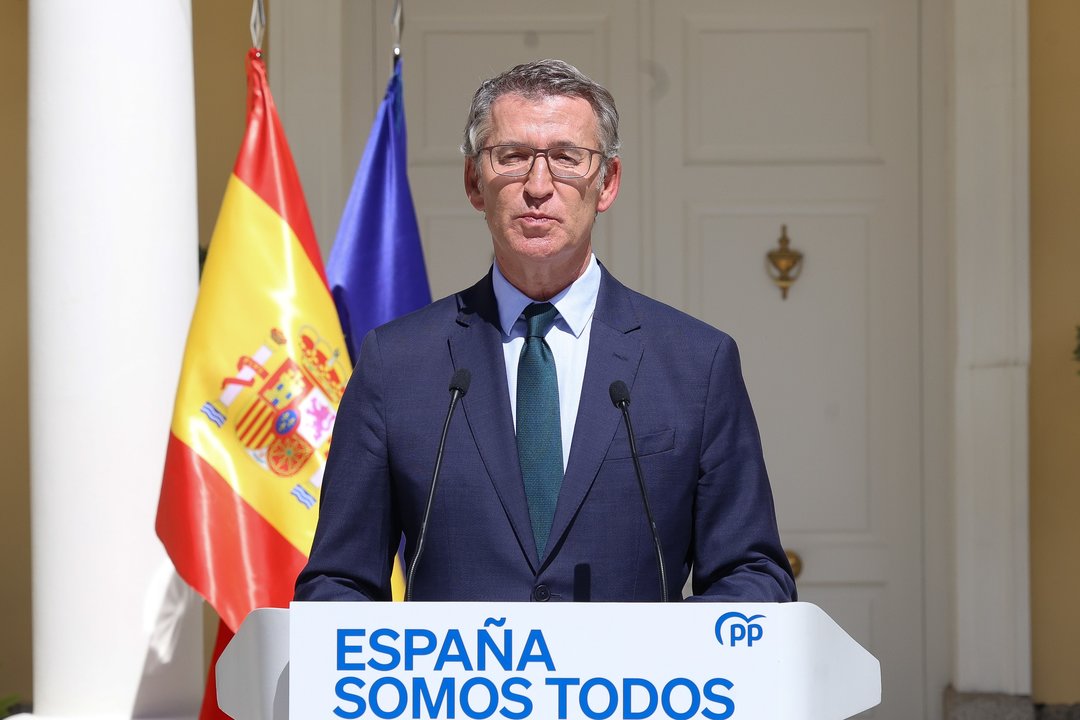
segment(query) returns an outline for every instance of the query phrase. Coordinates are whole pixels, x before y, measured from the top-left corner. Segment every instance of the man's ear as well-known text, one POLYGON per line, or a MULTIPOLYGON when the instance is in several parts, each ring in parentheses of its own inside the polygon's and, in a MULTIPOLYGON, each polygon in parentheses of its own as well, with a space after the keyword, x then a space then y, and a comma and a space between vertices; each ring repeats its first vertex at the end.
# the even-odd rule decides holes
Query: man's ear
POLYGON ((476 210, 483 211, 486 209, 479 176, 479 170, 472 157, 465 158, 464 175, 464 182, 466 194, 470 202, 476 210))
POLYGON ((603 184, 600 190, 597 207, 597 212, 604 212, 612 205, 617 196, 621 180, 621 162, 620 158, 616 157, 610 160, 607 173, 606 173, 603 184))

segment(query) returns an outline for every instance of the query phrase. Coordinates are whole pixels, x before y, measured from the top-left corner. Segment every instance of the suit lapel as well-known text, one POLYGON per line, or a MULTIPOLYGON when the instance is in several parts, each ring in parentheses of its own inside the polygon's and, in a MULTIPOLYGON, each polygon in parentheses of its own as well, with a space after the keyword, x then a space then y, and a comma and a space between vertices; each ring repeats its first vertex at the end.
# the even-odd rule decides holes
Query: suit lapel
MULTIPOLYGON (((570 454, 549 538, 549 548, 557 548, 593 483, 605 455, 619 426, 621 415, 610 401, 609 386, 614 380, 622 380, 632 388, 642 353, 641 341, 635 332, 640 326, 627 289, 602 268, 603 274, 593 318, 586 368, 570 454)), ((549 561, 554 553, 547 553, 544 561, 549 561)))
POLYGON ((461 401, 470 429, 488 473, 531 569, 535 572, 539 566, 517 454, 514 426, 511 413, 502 344, 502 337, 490 273, 485 278, 459 295, 459 310, 456 327, 450 336, 450 349, 455 369, 468 368, 473 378, 469 391, 461 401))

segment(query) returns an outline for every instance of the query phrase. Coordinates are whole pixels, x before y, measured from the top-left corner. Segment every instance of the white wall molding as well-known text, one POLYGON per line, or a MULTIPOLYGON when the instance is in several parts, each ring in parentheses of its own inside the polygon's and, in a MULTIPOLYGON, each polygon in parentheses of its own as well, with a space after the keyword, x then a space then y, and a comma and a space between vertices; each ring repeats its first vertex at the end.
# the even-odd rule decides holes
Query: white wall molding
POLYGON ((1028 253, 1027 0, 952 0, 949 130, 950 247, 952 255, 953 429, 952 446, 955 510, 955 626, 953 683, 958 690, 1030 694, 1031 685, 1027 431, 1027 378, 1030 342, 1028 253))
POLYGON ((920 176, 921 210, 920 214, 922 379, 922 507, 924 592, 925 719, 941 720, 943 712, 942 698, 952 679, 954 609, 952 534, 954 511, 950 442, 952 423, 951 323, 949 319, 951 274, 949 247, 947 133, 947 69, 949 65, 949 8, 938 0, 920 0, 920 92, 921 114, 920 138, 922 165, 920 176))

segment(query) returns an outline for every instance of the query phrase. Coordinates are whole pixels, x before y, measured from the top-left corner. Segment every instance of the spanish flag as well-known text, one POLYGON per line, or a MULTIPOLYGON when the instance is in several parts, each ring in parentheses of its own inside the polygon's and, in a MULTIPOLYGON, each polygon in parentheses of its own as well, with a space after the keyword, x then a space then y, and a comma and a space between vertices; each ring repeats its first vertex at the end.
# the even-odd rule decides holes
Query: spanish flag
POLYGON ((156 523, 157 532, 182 578, 208 601, 223 621, 219 644, 224 644, 249 612, 258 607, 286 607, 292 597, 295 578, 305 562, 316 527, 322 475, 338 405, 350 373, 349 358, 298 177, 270 92, 260 50, 252 49, 247 56, 247 130, 228 184, 205 264, 197 303, 189 332, 175 404, 156 523))

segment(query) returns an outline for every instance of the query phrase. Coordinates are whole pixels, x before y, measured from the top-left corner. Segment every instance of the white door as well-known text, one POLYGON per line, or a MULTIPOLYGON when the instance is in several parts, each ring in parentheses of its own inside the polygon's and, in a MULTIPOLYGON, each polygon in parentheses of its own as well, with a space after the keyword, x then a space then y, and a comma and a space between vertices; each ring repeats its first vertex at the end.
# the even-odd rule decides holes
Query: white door
MULTIPOLYGON (((623 281, 730 332, 740 345, 745 375, 759 420, 785 544, 803 559, 800 598, 820 605, 883 662, 883 705, 865 716, 902 720, 924 716, 923 585, 921 507, 919 268, 919 117, 917 0, 555 0, 540 5, 479 0, 407 0, 403 46, 411 180, 433 294, 442 296, 474 282, 492 258, 486 226, 464 198, 459 143, 469 99, 479 81, 518 62, 544 57, 563 57, 611 89, 620 105, 625 181, 614 209, 599 218, 595 240, 597 254, 623 281), (766 253, 776 247, 782 225, 803 259, 803 269, 785 301, 766 273, 766 253)), ((347 140, 361 144, 372 116, 356 108, 372 107, 387 79, 391 49, 390 2, 356 2, 343 13, 345 47, 370 43, 370 52, 349 52, 348 72, 371 97, 343 101, 347 140)), ((327 246, 338 218, 316 214, 316 225, 327 246)), ((280 19, 289 6, 283 1, 274 7, 280 19)))

